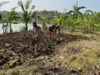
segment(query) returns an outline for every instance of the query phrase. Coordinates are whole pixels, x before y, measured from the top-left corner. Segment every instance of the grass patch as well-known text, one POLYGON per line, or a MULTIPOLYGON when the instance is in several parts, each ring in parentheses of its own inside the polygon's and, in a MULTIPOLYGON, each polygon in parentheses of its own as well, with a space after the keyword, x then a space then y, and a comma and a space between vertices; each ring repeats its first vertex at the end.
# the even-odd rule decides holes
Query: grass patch
POLYGON ((32 66, 30 69, 30 71, 34 71, 38 68, 36 66, 32 66))
POLYGON ((67 73, 63 74, 66 75, 70 75, 67 73))
POLYGON ((5 75, 5 72, 4 71, 0 71, 0 75, 5 75))
POLYGON ((81 70, 85 73, 87 73, 87 75, 91 75, 89 74, 92 72, 94 68, 100 69, 100 56, 99 58, 100 51, 96 50, 85 50, 82 54, 71 56, 70 55, 70 59, 65 61, 64 65, 66 65, 68 67, 74 68, 76 70, 83 69, 81 70), (90 73, 89 70, 91 70, 91 71, 90 73))
POLYGON ((14 68, 15 69, 11 69, 9 72, 10 75, 18 75, 19 71, 18 69, 14 68))
POLYGON ((43 70, 40 70, 41 73, 45 73, 47 71, 43 70))

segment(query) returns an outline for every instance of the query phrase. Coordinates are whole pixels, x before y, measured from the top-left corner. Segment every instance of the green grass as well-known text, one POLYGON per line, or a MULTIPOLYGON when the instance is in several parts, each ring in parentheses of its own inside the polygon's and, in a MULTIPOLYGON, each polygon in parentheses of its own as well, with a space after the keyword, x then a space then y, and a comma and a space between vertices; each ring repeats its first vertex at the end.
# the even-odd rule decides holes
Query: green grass
POLYGON ((36 66, 32 66, 30 69, 30 71, 34 71, 38 68, 36 66))
POLYGON ((5 75, 5 72, 4 71, 0 71, 0 75, 5 75))
POLYGON ((67 73, 63 74, 66 75, 70 75, 67 73))
POLYGON ((69 65, 69 67, 73 67, 77 68, 86 69, 86 67, 90 66, 91 66, 91 68, 96 65, 99 65, 100 67, 99 63, 100 65, 100 59, 97 55, 96 52, 99 52, 95 50, 85 50, 87 51, 82 54, 78 56, 75 57, 77 58, 71 61, 72 62, 68 61, 70 62, 67 61, 67 62, 69 65), (89 66, 87 66, 87 65, 88 65, 89 66))
POLYGON ((19 71, 17 68, 13 68, 15 69, 11 69, 9 72, 10 75, 18 75, 19 71))
MULTIPOLYGON (((82 52, 74 54, 73 53, 69 54, 71 56, 66 57, 69 59, 65 59, 63 62, 63 65, 61 66, 66 66, 70 68, 72 68, 77 71, 81 69, 82 69, 82 71, 83 75, 93 75, 93 71, 96 71, 94 70, 99 69, 100 71, 100 49, 99 45, 100 47, 100 42, 96 41, 97 40, 91 41, 84 41, 86 40, 82 41, 76 42, 77 41, 67 44, 66 49, 67 51, 68 49, 68 47, 77 49, 78 50, 82 52)), ((68 51, 72 51, 72 52, 75 50, 71 50, 71 49, 68 51)))

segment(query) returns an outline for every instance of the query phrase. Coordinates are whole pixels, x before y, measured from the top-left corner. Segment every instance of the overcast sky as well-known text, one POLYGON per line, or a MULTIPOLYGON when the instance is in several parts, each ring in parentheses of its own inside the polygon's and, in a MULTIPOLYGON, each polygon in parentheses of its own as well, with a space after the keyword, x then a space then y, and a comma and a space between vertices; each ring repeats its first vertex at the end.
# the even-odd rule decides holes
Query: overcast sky
MULTIPOLYGON (((31 4, 36 6, 34 10, 57 10, 61 12, 64 12, 65 10, 64 11, 65 7, 67 11, 71 9, 72 9, 73 5, 78 1, 79 2, 79 6, 83 6, 88 7, 85 9, 89 9, 95 11, 99 11, 100 13, 100 0, 33 0, 33 2, 31 4)), ((0 0, 0 2, 7 1, 11 2, 7 4, 2 6, 2 8, 0 10, 5 10, 10 11, 11 9, 12 8, 18 6, 17 3, 18 5, 18 0, 0 0)), ((20 7, 19 7, 15 10, 20 11, 21 11, 20 7)), ((21 0, 24 2, 26 2, 26 0, 21 0)))

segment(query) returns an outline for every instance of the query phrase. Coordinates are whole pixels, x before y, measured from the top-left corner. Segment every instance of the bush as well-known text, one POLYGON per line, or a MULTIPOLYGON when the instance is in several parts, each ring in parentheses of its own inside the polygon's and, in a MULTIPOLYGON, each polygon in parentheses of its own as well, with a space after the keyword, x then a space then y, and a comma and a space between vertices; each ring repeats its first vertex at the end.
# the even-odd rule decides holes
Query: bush
POLYGON ((14 30, 14 33, 18 32, 18 30, 14 30))

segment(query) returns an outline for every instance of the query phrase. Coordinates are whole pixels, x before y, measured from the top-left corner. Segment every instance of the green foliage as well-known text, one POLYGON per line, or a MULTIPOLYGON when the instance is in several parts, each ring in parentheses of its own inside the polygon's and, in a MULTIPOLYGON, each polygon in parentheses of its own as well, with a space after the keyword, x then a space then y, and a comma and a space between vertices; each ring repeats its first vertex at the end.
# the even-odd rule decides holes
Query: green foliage
POLYGON ((32 1, 33 0, 27 0, 26 4, 25 5, 26 10, 28 10, 30 5, 32 1))
POLYGON ((80 10, 86 8, 84 6, 80 6, 79 8, 78 3, 77 3, 73 6, 73 10, 71 10, 67 12, 61 16, 62 15, 58 15, 52 20, 52 24, 57 23, 59 25, 61 25, 65 27, 70 27, 72 31, 76 31, 89 32, 93 32, 97 30, 100 30, 100 13, 98 12, 94 12, 91 10, 86 10, 84 13, 80 12, 80 10))
POLYGON ((82 18, 83 16, 83 15, 80 11, 80 10, 86 8, 84 6, 78 7, 78 3, 77 3, 73 6, 73 10, 68 11, 71 13, 72 13, 74 19, 82 18))
POLYGON ((43 31, 46 31, 47 30, 47 26, 45 21, 43 21, 42 28, 43 31))
POLYGON ((45 73, 47 71, 43 70, 40 70, 41 73, 45 73))
POLYGON ((2 20, 2 14, 0 12, 0 20, 2 20))
POLYGON ((48 16, 44 16, 40 18, 42 19, 42 21, 48 24, 50 24, 50 21, 48 16))
POLYGON ((10 75, 17 75, 19 71, 17 70, 19 69, 12 69, 9 71, 10 75))
MULTIPOLYGON (((22 14, 18 16, 18 15, 15 11, 15 9, 18 7, 14 7, 11 11, 11 12, 8 13, 8 17, 6 17, 6 21, 4 21, 10 24, 10 31, 12 34, 12 30, 11 23, 13 22, 17 22, 17 20, 23 21, 25 24, 25 29, 22 29, 22 31, 28 30, 28 22, 32 21, 32 17, 34 18, 36 18, 36 14, 40 14, 41 13, 45 15, 46 16, 44 16, 40 18, 39 19, 40 22, 41 20, 40 24, 42 21, 43 25, 42 23, 42 29, 45 30, 47 29, 47 25, 45 24, 53 24, 57 23, 57 25, 62 25, 60 26, 67 28, 65 27, 70 27, 71 30, 74 31, 90 32, 94 32, 95 31, 100 30, 100 12, 95 12, 91 10, 86 10, 83 14, 80 10, 84 9, 86 7, 84 6, 78 6, 78 2, 75 2, 77 3, 73 6, 73 10, 71 10, 65 13, 60 13, 56 11, 46 11, 46 10, 39 12, 40 11, 35 11, 33 14, 32 11, 35 7, 33 4, 31 8, 30 8, 32 1, 33 0, 27 0, 25 4, 23 4, 22 0, 19 0, 18 3, 18 4, 21 8, 23 12, 24 13, 20 13, 22 14)), ((0 14, 0 20, 3 20, 1 19, 5 17, 0 14)), ((6 3, 8 2, 3 2, 5 3, 0 3, 0 6, 6 3)), ((37 21, 35 19, 33 20, 37 21)))
POLYGON ((18 22, 14 20, 13 23, 14 24, 18 24, 18 22))
POLYGON ((38 68, 36 66, 32 66, 30 69, 30 71, 34 71, 38 68))
MULTIPOLYGON (((65 62, 67 66, 67 67, 71 67, 75 69, 76 70, 82 69, 84 73, 85 72, 89 72, 86 70, 89 68, 93 68, 94 66, 100 66, 100 57, 99 59, 100 55, 100 53, 99 55, 100 51, 96 50, 88 50, 84 51, 81 55, 76 56, 78 55, 74 55, 70 56, 70 62, 69 60, 65 60, 67 61, 65 62)), ((99 68, 100 68, 100 67, 97 67, 99 68)))
POLYGON ((49 22, 50 22, 48 17, 46 16, 45 16, 41 17, 41 18, 43 22, 42 25, 42 29, 43 31, 47 30, 47 24, 49 24, 49 22))
POLYGON ((25 24, 25 30, 28 30, 28 28, 27 24, 32 16, 32 10, 36 7, 33 5, 30 10, 28 10, 32 1, 33 0, 27 0, 26 4, 25 2, 25 8, 23 3, 22 0, 19 0, 18 4, 21 8, 23 12, 22 14, 23 14, 21 18, 22 20, 25 24))
POLYGON ((15 7, 10 10, 12 11, 8 13, 8 17, 6 19, 9 24, 10 22, 10 33, 12 33, 13 32, 11 24, 13 20, 15 20, 17 17, 16 18, 17 14, 15 11, 17 7, 15 7))
POLYGON ((0 71, 0 75, 5 75, 5 72, 4 71, 0 71))
POLYGON ((66 75, 70 75, 67 73, 63 74, 66 75))
POLYGON ((18 30, 14 30, 14 33, 18 32, 18 30))

